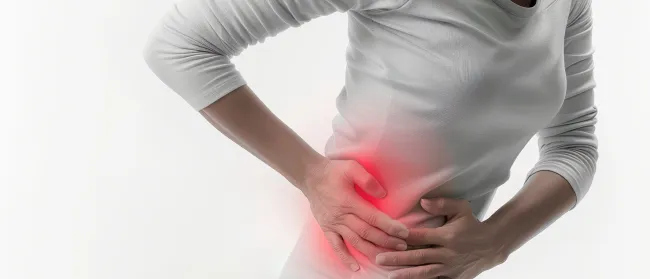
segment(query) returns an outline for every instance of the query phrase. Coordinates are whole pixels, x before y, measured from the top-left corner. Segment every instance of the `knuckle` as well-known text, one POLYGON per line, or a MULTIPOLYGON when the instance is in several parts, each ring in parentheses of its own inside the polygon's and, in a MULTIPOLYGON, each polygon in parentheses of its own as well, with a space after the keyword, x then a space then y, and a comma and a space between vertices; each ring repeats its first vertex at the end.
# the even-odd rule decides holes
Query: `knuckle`
POLYGON ((453 242, 457 237, 457 233, 452 231, 451 231, 443 234, 443 239, 448 242, 453 242))
POLYGON ((348 240, 352 246, 357 247, 359 247, 361 242, 360 238, 355 236, 350 236, 348 240))
POLYGON ((367 227, 362 228, 360 234, 361 238, 365 239, 369 239, 372 235, 372 229, 370 227, 366 226, 367 227))
POLYGON ((419 230, 414 230, 408 233, 412 236, 411 237, 418 239, 429 239, 429 233, 425 232, 427 231, 419 230))
POLYGON ((342 254, 342 250, 340 246, 341 245, 339 245, 335 243, 330 242, 331 245, 333 250, 334 250, 337 255, 339 255, 339 257, 341 257, 343 253, 342 254))
POLYGON ((337 235, 338 233, 341 237, 345 237, 347 234, 346 235, 347 228, 346 226, 340 223, 335 225, 334 224, 337 235))
POLYGON ((434 270, 431 266, 427 266, 427 267, 422 268, 419 273, 420 273, 421 277, 429 278, 429 277, 433 276, 434 272, 434 270))
POLYGON ((339 218, 341 222, 348 225, 352 225, 354 221, 354 219, 352 215, 350 214, 344 214, 339 218))
POLYGON ((390 237, 385 236, 380 240, 378 244, 382 245, 384 247, 389 247, 393 246, 392 243, 393 243, 390 237))
POLYGON ((366 221, 367 221, 367 223, 373 226, 377 225, 378 219, 379 219, 376 213, 373 213, 369 214, 366 221))
POLYGON ((421 249, 417 249, 419 250, 414 250, 414 251, 411 255, 411 260, 415 262, 421 262, 425 260, 425 254, 423 250, 421 249))
POLYGON ((353 234, 346 234, 344 237, 349 244, 357 248, 360 243, 360 239, 356 234, 352 233, 353 234))
POLYGON ((400 263, 400 259, 399 256, 395 255, 391 255, 386 258, 386 261, 393 265, 398 265, 400 263))
POLYGON ((436 240, 435 233, 426 231, 428 232, 421 232, 418 236, 420 239, 427 240, 430 242, 434 242, 436 240))
POLYGON ((324 214, 322 217, 322 219, 325 224, 330 226, 335 225, 339 223, 341 218, 341 214, 333 213, 335 214, 330 213, 328 214, 324 214))
POLYGON ((334 210, 330 211, 326 211, 321 214, 321 219, 326 223, 335 223, 338 217, 337 217, 339 214, 335 208, 334 210))
POLYGON ((349 196, 346 196, 340 200, 339 204, 335 206, 335 211, 342 214, 343 213, 347 213, 351 211, 353 207, 354 203, 353 199, 349 196))
POLYGON ((339 248, 335 248, 335 252, 337 256, 338 256, 341 261, 345 262, 349 262, 350 260, 346 253, 345 252, 342 247, 337 247, 339 248))

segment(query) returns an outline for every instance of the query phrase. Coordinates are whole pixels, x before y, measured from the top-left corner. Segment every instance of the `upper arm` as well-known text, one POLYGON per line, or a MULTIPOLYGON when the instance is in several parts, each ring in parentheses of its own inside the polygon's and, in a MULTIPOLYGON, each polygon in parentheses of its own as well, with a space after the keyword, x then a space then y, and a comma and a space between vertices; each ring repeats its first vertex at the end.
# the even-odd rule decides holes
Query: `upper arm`
MULTIPOLYGON (((596 110, 594 99, 594 89, 596 85, 594 74, 594 64, 593 57, 594 49, 592 43, 592 20, 589 0, 575 0, 568 18, 565 35, 564 52, 564 60, 567 83, 564 103, 555 117, 547 127, 540 132, 540 138, 542 139, 554 136, 573 134, 574 141, 581 138, 595 140, 593 133, 596 110)), ((559 137, 554 140, 569 140, 572 138, 559 137)), ((547 139, 543 144, 549 144, 551 140, 547 139)))
POLYGON ((574 0, 569 16, 565 34, 564 56, 567 79, 567 98, 586 92, 595 87, 593 57, 594 49, 592 43, 592 33, 593 21, 591 11, 591 0, 574 0))
POLYGON ((274 36, 291 27, 297 27, 314 19, 337 12, 344 12, 350 10, 361 10, 388 9, 399 6, 404 0, 180 0, 163 20, 163 24, 169 29, 182 34, 208 50, 229 56, 237 55, 246 47, 263 41, 268 37, 274 36))
POLYGON ((536 165, 529 173, 528 177, 539 170, 547 170, 557 173, 567 180, 576 193, 578 203, 582 199, 588 190, 595 173, 598 156, 597 148, 598 144, 595 129, 597 111, 594 101, 594 91, 595 87, 592 38, 592 22, 590 0, 574 0, 566 28, 564 50, 564 58, 567 83, 565 100, 559 111, 550 123, 540 131, 538 143, 540 151, 540 159, 536 165))
POLYGON ((143 51, 145 60, 150 69, 169 87, 179 95, 196 110, 201 110, 245 83, 244 79, 230 61, 231 57, 239 54, 249 46, 262 42, 268 37, 274 36, 286 29, 299 26, 318 17, 349 10, 366 10, 398 8, 405 0, 180 0, 164 15, 150 35, 143 51))

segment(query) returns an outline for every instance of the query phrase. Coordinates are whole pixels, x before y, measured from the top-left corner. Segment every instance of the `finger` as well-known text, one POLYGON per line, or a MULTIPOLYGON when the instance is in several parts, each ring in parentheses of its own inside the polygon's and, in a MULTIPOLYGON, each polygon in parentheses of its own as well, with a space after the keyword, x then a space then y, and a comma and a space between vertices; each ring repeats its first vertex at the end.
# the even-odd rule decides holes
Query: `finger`
POLYGON ((448 230, 444 227, 437 228, 413 228, 409 231, 409 235, 406 240, 407 244, 416 246, 419 245, 434 245, 445 246, 449 241, 449 235, 448 230))
POLYGON ((413 267, 406 268, 391 272, 389 275, 389 279, 428 279, 435 278, 438 276, 443 276, 446 269, 444 265, 438 264, 432 264, 428 265, 424 265, 413 267))
POLYGON ((352 208, 353 213, 361 219, 370 225, 379 229, 390 235, 398 237, 403 239, 408 237, 409 231, 406 226, 399 222, 391 218, 387 215, 376 208, 366 201, 362 199, 360 199, 356 206, 352 208))
POLYGON ((338 233, 342 236, 343 239, 347 241, 350 245, 369 258, 375 258, 378 254, 389 251, 378 247, 362 238, 357 234, 347 227, 343 225, 339 225, 336 229, 338 233))
POLYGON ((392 252, 387 252, 377 255, 375 263, 379 265, 390 266, 410 266, 430 264, 443 264, 447 262, 450 257, 451 251, 445 248, 430 248, 426 249, 418 249, 406 251, 392 252))
POLYGON ((343 224, 349 228, 363 239, 364 239, 376 245, 383 247, 402 251, 407 249, 406 241, 402 239, 391 236, 359 219, 356 215, 349 214, 344 217, 343 224))
POLYGON ((329 243, 332 247, 334 251, 341 261, 350 269, 354 272, 359 270, 360 268, 358 264, 354 258, 350 253, 344 243, 340 235, 334 232, 324 232, 326 238, 329 243))
POLYGON ((352 161, 348 169, 346 174, 350 181, 358 186, 358 187, 371 196, 377 198, 384 198, 387 194, 385 190, 376 179, 361 166, 361 165, 354 161, 352 161))
POLYGON ((471 214, 472 211, 468 201, 464 200, 443 198, 435 198, 431 199, 421 199, 421 205, 424 210, 430 213, 435 216, 447 216, 449 220, 458 215, 471 214))

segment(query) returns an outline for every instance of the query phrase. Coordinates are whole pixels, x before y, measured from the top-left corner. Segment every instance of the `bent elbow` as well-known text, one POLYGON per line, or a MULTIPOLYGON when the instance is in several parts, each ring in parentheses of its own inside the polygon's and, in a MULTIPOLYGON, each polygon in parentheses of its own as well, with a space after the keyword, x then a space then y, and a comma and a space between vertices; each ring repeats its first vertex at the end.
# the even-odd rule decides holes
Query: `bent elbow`
POLYGON ((157 75, 161 73, 160 69, 164 62, 164 57, 165 53, 170 53, 172 46, 167 40, 165 35, 161 29, 161 24, 160 24, 152 30, 149 35, 141 51, 141 56, 144 61, 151 70, 157 75))

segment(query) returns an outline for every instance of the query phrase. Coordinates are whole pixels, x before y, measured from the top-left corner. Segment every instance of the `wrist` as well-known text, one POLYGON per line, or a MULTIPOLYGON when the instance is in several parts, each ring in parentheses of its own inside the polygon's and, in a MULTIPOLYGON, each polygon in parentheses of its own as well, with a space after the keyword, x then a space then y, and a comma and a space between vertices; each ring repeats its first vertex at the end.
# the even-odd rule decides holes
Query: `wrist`
POLYGON ((492 267, 499 265, 506 261, 512 252, 510 248, 512 246, 510 242, 512 238, 507 232, 507 228, 501 223, 493 219, 489 219, 483 222, 487 228, 488 232, 490 245, 491 249, 491 256, 490 263, 492 267))
POLYGON ((316 152, 309 155, 304 157, 302 161, 302 166, 299 171, 294 177, 294 184, 305 196, 311 185, 318 184, 326 168, 330 161, 329 159, 321 155, 316 152))

